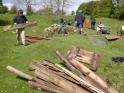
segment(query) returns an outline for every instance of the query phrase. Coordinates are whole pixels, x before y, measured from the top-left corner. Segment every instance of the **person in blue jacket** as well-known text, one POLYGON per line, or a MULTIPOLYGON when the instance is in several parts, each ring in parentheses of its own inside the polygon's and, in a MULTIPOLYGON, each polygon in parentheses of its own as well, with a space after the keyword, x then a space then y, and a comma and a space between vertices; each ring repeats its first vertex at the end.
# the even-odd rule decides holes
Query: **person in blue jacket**
POLYGON ((60 24, 59 33, 64 33, 65 35, 65 22, 63 18, 60 19, 60 24))
POLYGON ((75 19, 77 31, 80 35, 82 30, 83 29, 83 25, 85 20, 85 16, 83 15, 82 10, 78 10, 80 11, 76 14, 75 19))
MULTIPOLYGON (((23 10, 18 10, 17 12, 17 16, 15 16, 13 20, 14 24, 14 25, 21 24, 28 23, 28 22, 27 18, 23 15, 23 10)), ((22 40, 22 44, 25 45, 25 33, 24 28, 21 28, 16 30, 17 36, 17 44, 20 45, 22 40), (21 40, 20 41, 20 39, 21 39, 21 40)))

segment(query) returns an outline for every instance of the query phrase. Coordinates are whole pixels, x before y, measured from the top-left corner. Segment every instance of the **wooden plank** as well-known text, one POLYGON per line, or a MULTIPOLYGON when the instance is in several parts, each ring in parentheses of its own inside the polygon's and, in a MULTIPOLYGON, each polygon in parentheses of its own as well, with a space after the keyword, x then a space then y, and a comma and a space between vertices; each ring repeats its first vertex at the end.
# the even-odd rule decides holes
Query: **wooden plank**
POLYGON ((72 46, 68 53, 67 57, 65 58, 70 59, 71 59, 75 58, 78 54, 80 50, 80 48, 79 48, 72 46))
POLYGON ((91 93, 86 90, 82 88, 71 82, 70 82, 67 80, 55 74, 51 73, 48 69, 42 69, 44 68, 41 69, 37 70, 39 69, 35 70, 35 74, 34 72, 35 76, 37 76, 39 78, 52 83, 62 88, 67 91, 69 91, 66 93, 91 93))
POLYGON ((38 69, 42 69, 43 67, 49 69, 50 71, 51 72, 61 77, 65 78, 65 79, 70 81, 76 84, 79 84, 79 82, 78 82, 72 78, 70 77, 66 74, 59 68, 54 64, 55 65, 51 65, 51 64, 47 62, 47 67, 45 63, 45 67, 43 63, 40 63, 36 62, 31 64, 30 65, 30 69, 34 70, 35 68, 35 70, 38 69), (49 66, 48 67, 48 65, 49 65, 49 66), (51 66, 52 66, 52 67, 51 68, 51 66), (58 71, 58 69, 59 69, 59 70, 58 71))
POLYGON ((111 40, 116 40, 121 38, 121 36, 115 35, 106 35, 105 38, 110 41, 111 40))
POLYGON ((44 89, 44 90, 49 92, 52 93, 66 93, 68 92, 63 89, 49 82, 39 79, 35 78, 35 81, 30 81, 28 82, 32 87, 40 89, 38 88, 43 89, 44 89))
POLYGON ((61 69, 65 71, 65 73, 66 73, 77 80, 77 82, 78 80, 80 84, 84 87, 90 91, 92 91, 94 93, 105 93, 103 91, 91 85, 91 84, 80 78, 68 70, 61 66, 57 64, 56 63, 57 66, 61 68, 61 69))
POLYGON ((12 31, 18 29, 20 29, 30 27, 35 26, 38 24, 35 22, 28 22, 30 23, 25 23, 21 24, 13 25, 4 26, 3 29, 5 31, 12 31))
POLYGON ((42 40, 42 41, 49 40, 51 39, 41 37, 31 36, 30 37, 29 35, 25 37, 26 41, 28 41, 33 43, 38 42, 42 40))

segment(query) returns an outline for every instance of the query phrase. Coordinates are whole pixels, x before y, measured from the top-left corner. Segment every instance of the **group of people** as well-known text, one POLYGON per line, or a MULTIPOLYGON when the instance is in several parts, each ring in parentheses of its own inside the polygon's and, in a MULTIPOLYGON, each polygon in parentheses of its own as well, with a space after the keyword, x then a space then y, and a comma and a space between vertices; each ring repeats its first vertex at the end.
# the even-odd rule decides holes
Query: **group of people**
MULTIPOLYGON (((80 35, 82 33, 85 20, 85 16, 82 12, 82 10, 79 10, 79 13, 78 11, 75 17, 75 26, 76 30, 80 35)), ((23 15, 23 10, 18 10, 17 14, 18 15, 14 17, 13 21, 14 23, 13 22, 14 25, 28 23, 28 22, 27 18, 23 15)), ((20 45, 21 43, 22 40, 22 44, 25 46, 26 45, 25 40, 25 31, 24 30, 26 29, 23 28, 18 29, 16 30, 17 36, 16 35, 17 39, 17 44, 20 45)), ((58 34, 59 33, 64 33, 65 35, 65 25, 66 23, 64 19, 62 17, 60 20, 60 26, 58 34)), ((96 28, 97 34, 99 34, 103 31, 101 30, 106 26, 104 25, 100 22, 96 28)), ((90 16, 90 19, 91 29, 95 29, 96 20, 95 20, 94 16, 90 16)), ((124 26, 122 26, 121 32, 123 32, 124 34, 124 26)))
MULTIPOLYGON (((84 25, 85 19, 86 19, 84 13, 83 15, 82 10, 79 10, 76 14, 74 21, 75 19, 75 26, 76 30, 80 35, 82 33, 84 25)), ((60 25, 59 34, 60 32, 63 33, 65 32, 65 21, 62 17, 60 20, 60 25)), ((90 21, 91 29, 95 29, 96 20, 95 20, 94 16, 91 15, 90 17, 90 21)))
MULTIPOLYGON (((75 26, 76 30, 80 35, 83 30, 83 26, 85 19, 85 17, 83 13, 82 14, 82 10, 78 10, 80 11, 76 14, 75 19, 75 26)), ((17 14, 18 15, 14 17, 13 21, 14 23, 12 24, 16 25, 19 24, 28 23, 28 22, 27 18, 23 15, 23 10, 18 10, 17 14)), ((26 45, 25 40, 25 29, 23 28, 21 28, 16 30, 17 36, 16 35, 17 40, 17 44, 20 45, 22 40, 22 44, 25 46, 26 45)), ((65 25, 66 23, 64 19, 62 17, 60 20, 60 26, 58 34, 59 33, 66 33, 65 30, 65 25)), ((94 29, 95 29, 95 24, 96 22, 94 17, 92 16, 90 17, 91 23, 91 28, 94 29)))

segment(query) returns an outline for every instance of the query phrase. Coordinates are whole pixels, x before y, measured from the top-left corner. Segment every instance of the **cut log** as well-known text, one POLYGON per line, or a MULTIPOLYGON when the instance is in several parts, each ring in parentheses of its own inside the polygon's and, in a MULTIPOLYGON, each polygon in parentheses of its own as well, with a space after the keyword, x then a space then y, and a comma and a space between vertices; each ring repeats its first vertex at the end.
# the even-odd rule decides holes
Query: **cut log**
POLYGON ((9 66, 7 66, 6 69, 9 70, 9 71, 14 73, 20 77, 28 80, 33 80, 33 77, 30 76, 18 70, 13 67, 9 66))
POLYGON ((70 63, 78 69, 89 78, 93 81, 94 81, 94 83, 98 84, 101 88, 101 89, 105 91, 105 93, 118 93, 116 89, 115 89, 110 86, 98 76, 93 72, 85 66, 76 60, 74 58, 73 60, 69 60, 70 63))
POLYGON ((38 24, 35 22, 28 22, 30 23, 18 24, 14 26, 13 25, 5 26, 3 28, 4 31, 12 31, 18 29, 26 28, 29 27, 36 26, 38 24))

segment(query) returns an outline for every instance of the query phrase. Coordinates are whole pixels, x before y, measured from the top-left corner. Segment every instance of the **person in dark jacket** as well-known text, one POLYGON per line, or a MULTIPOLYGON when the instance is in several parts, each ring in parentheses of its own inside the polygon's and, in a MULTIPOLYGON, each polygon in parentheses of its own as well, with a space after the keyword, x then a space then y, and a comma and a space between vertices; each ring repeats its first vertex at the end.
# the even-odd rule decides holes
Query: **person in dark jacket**
POLYGON ((83 25, 85 20, 85 16, 83 15, 82 10, 79 10, 79 14, 78 12, 75 17, 76 27, 79 34, 81 34, 82 28, 83 30, 83 25))
POLYGON ((65 35, 65 22, 63 18, 60 19, 60 24, 59 33, 64 33, 65 35))
MULTIPOLYGON (((27 18, 23 15, 23 10, 18 10, 17 15, 18 16, 15 16, 13 20, 14 24, 14 25, 21 24, 28 23, 28 22, 27 18)), ((25 45, 25 33, 24 28, 21 28, 16 30, 17 36, 17 44, 20 45, 22 40, 22 44, 25 45), (21 40, 20 41, 20 39, 21 39, 21 40)))
POLYGON ((95 20, 94 16, 91 15, 90 17, 91 25, 91 29, 95 29, 96 20, 95 20))

